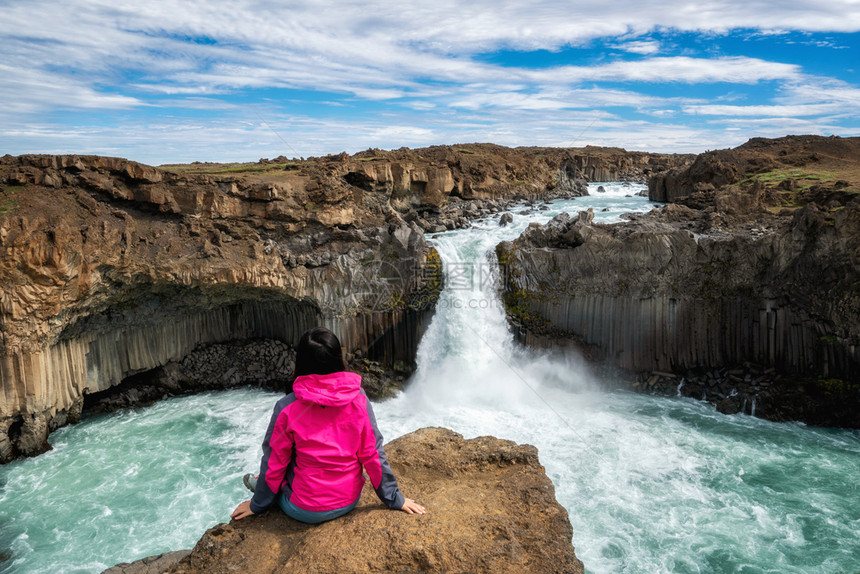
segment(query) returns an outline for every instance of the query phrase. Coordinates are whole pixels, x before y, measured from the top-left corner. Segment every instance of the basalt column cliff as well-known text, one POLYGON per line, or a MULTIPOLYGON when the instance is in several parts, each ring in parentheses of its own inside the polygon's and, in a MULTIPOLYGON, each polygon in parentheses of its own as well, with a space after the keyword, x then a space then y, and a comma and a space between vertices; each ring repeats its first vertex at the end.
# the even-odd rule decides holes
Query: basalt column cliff
POLYGON ((499 208, 499 203, 515 199, 581 195, 585 178, 639 178, 678 165, 678 158, 595 148, 580 150, 513 149, 477 144, 467 146, 368 152, 296 161, 281 158, 243 165, 201 164, 155 168, 121 159, 90 156, 5 156, 0 161, 0 459, 43 452, 50 431, 79 417, 85 398, 124 383, 131 386, 152 370, 175 364, 193 352, 199 364, 203 346, 254 339, 275 340, 266 349, 294 343, 305 329, 323 323, 338 333, 349 355, 408 370, 441 283, 440 261, 423 234, 469 225, 469 219, 499 208))
POLYGON ((612 225, 593 224, 591 213, 558 217, 545 226, 534 225, 514 242, 500 244, 497 251, 507 271, 505 291, 508 308, 524 339, 538 345, 556 344, 566 335, 584 344, 594 357, 633 373, 634 387, 651 392, 680 393, 712 401, 725 413, 742 411, 777 420, 802 420, 818 424, 860 427, 860 210, 860 139, 795 136, 774 140, 752 140, 739 148, 703 154, 688 166, 653 177, 649 183, 651 199, 673 202, 644 216, 631 216, 629 222, 612 225))

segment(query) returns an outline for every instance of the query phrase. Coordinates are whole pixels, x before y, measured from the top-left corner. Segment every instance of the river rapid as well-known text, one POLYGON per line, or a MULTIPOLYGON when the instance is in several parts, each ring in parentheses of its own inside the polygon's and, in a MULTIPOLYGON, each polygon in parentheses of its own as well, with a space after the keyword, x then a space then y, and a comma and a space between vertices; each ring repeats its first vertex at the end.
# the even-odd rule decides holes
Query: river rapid
MULTIPOLYGON (((605 182, 605 194, 590 186, 592 196, 550 203, 547 210, 517 207, 512 224, 501 228, 495 218, 475 223, 474 228, 443 233, 431 238, 445 264, 447 279, 436 313, 419 347, 418 369, 405 393, 373 407, 387 440, 424 426, 445 426, 470 437, 488 434, 535 445, 573 525, 576 552, 590 573, 703 573, 707 572, 852 574, 860 571, 860 432, 765 421, 744 415, 721 415, 710 405, 687 398, 669 398, 600 390, 587 366, 575 356, 558 356, 526 350, 515 344, 496 293, 498 272, 492 253, 498 241, 514 239, 532 221, 544 222, 556 214, 594 207, 596 221, 617 222, 623 212, 646 212, 654 205, 635 195, 640 188, 605 182)), ((278 394, 251 388, 174 398, 149 407, 91 417, 51 434, 52 451, 37 457, 0 466, 0 573, 96 573, 119 562, 192 546, 208 527, 228 520, 233 507, 247 496, 240 477, 258 466, 261 440, 278 394)))

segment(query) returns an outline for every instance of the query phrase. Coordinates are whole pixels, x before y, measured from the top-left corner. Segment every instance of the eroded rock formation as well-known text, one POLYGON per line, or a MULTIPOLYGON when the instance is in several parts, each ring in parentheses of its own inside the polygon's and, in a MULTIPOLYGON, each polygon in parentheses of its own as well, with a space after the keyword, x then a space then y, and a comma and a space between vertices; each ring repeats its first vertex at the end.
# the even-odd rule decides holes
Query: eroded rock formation
POLYGON ((337 332, 352 357, 407 373, 440 284, 440 261, 424 240, 424 233, 466 226, 470 219, 502 211, 511 200, 578 195, 584 188, 584 177, 635 178, 682 163, 685 158, 594 148, 579 150, 511 149, 485 144, 367 152, 296 161, 281 158, 243 165, 201 164, 156 168, 121 159, 92 156, 6 156, 0 159, 0 461, 45 450, 48 432, 79 417, 85 394, 98 393, 121 383, 145 382, 140 374, 181 360, 201 345, 260 338, 292 343, 310 326, 323 323, 337 332))
MULTIPOLYGON (((181 553, 161 558, 161 571, 176 574, 210 574, 240 571, 262 574, 286 572, 345 573, 364 572, 505 573, 576 574, 584 571, 571 543, 572 531, 567 512, 555 499, 554 488, 539 461, 536 448, 490 437, 464 440, 462 436, 446 429, 424 428, 394 440, 384 448, 403 491, 427 507, 427 515, 411 515, 384 508, 367 485, 357 508, 342 518, 315 527, 299 523, 272 509, 263 515, 216 526, 207 531, 189 555, 181 553)), ((141 574, 154 559, 108 569, 110 574, 141 574)))
POLYGON ((592 223, 592 213, 558 217, 545 226, 531 226, 518 240, 498 246, 499 257, 506 267, 506 297, 512 317, 521 325, 523 337, 536 344, 550 344, 567 334, 585 344, 592 356, 639 375, 651 390, 659 380, 665 392, 681 392, 717 402, 726 413, 757 408, 756 415, 780 420, 797 419, 820 424, 860 427, 860 149, 860 139, 805 137, 753 141, 735 150, 705 153, 684 170, 653 178, 651 186, 679 202, 615 226, 592 223))
POLYGON ((326 324, 340 334, 348 351, 359 350, 386 362, 411 361, 424 319, 432 309, 423 299, 432 296, 432 278, 438 259, 425 243, 422 230, 386 212, 385 198, 354 196, 347 187, 330 192, 300 191, 289 182, 271 183, 250 178, 227 181, 204 176, 184 177, 112 158, 35 157, 4 158, 6 214, 0 221, 2 291, 0 295, 0 371, 3 393, 0 405, 0 458, 42 451, 49 430, 78 417, 84 394, 105 390, 131 376, 181 359, 201 344, 264 337, 292 343, 311 325, 326 324), (298 201, 314 196, 314 206, 302 206, 298 201), (414 278, 431 279, 418 284, 414 278))

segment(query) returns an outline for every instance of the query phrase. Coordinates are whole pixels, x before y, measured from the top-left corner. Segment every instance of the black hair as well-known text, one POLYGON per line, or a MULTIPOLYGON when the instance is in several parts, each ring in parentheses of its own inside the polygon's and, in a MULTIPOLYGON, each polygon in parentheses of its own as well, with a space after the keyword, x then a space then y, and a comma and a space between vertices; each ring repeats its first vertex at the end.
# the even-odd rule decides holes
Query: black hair
POLYGON ((313 374, 321 375, 344 371, 347 369, 340 342, 336 335, 326 327, 315 327, 305 332, 300 339, 296 351, 296 359, 294 373, 294 377, 313 374))

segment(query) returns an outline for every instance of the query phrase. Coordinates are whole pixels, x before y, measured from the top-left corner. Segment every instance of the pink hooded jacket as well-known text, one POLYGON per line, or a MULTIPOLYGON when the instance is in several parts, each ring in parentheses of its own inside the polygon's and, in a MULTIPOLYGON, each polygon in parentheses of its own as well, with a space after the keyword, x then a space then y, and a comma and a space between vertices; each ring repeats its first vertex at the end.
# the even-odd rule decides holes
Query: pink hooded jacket
POLYGON ((391 508, 400 508, 405 500, 387 462, 382 445, 382 439, 369 401, 361 388, 361 376, 350 372, 339 372, 326 375, 311 375, 296 377, 292 392, 276 404, 263 445, 263 455, 257 487, 251 502, 251 510, 258 514, 272 503, 279 492, 283 492, 293 504, 308 511, 325 511, 345 507, 357 500, 365 482, 363 467, 380 499, 391 508))

